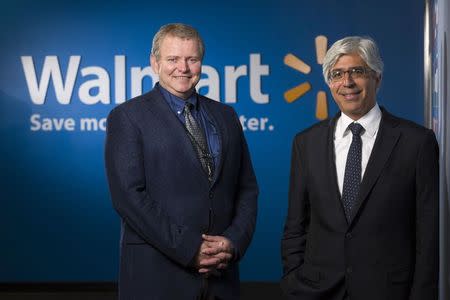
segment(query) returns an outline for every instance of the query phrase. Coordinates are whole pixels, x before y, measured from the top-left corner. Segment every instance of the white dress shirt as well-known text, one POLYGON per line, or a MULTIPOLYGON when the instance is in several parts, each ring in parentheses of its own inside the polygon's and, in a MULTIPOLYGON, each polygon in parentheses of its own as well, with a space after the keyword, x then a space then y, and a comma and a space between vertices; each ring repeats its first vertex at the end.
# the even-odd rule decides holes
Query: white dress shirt
POLYGON ((381 111, 377 103, 366 115, 355 121, 343 113, 341 115, 337 121, 334 136, 335 160, 339 190, 342 196, 344 176, 347 157, 352 140, 352 134, 348 127, 353 122, 358 123, 363 126, 364 129, 361 135, 362 145, 362 158, 361 179, 363 178, 368 161, 373 148, 378 131, 381 119, 381 111))

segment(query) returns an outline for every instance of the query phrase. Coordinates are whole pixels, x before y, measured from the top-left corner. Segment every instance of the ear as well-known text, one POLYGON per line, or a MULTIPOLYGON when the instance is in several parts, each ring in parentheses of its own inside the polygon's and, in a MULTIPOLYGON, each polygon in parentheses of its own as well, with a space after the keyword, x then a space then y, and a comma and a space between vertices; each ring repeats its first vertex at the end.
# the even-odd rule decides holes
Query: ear
POLYGON ((381 74, 377 76, 376 79, 376 91, 377 89, 377 92, 380 87, 382 79, 382 75, 381 74))
POLYGON ((153 54, 151 54, 150 59, 151 67, 153 71, 155 74, 159 74, 159 64, 156 58, 153 54))

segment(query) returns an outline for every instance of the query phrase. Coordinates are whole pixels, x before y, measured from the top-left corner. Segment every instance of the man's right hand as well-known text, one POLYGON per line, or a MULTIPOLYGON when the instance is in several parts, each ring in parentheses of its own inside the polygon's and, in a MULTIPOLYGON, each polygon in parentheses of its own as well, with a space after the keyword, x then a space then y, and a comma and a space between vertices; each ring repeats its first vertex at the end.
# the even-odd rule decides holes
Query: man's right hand
POLYGON ((220 259, 219 257, 211 256, 207 254, 203 254, 208 247, 206 241, 203 241, 197 254, 195 260, 195 266, 198 270, 198 272, 205 275, 205 277, 214 276, 220 276, 220 272, 217 269, 217 267, 220 263, 220 259))

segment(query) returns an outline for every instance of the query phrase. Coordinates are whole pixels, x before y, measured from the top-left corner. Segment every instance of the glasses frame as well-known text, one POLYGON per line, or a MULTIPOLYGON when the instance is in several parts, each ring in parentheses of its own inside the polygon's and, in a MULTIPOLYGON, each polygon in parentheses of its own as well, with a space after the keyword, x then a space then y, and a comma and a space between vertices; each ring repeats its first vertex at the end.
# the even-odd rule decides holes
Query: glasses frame
POLYGON ((335 69, 330 71, 328 76, 328 80, 331 82, 340 82, 344 80, 345 78, 345 74, 347 73, 349 78, 351 77, 352 79, 361 78, 365 77, 374 72, 373 70, 367 67, 363 66, 356 66, 354 67, 348 68, 347 70, 339 69, 335 69), (333 71, 341 71, 343 74, 341 78, 337 79, 332 76, 333 71), (364 71, 359 75, 356 71, 360 71, 360 70, 364 71))

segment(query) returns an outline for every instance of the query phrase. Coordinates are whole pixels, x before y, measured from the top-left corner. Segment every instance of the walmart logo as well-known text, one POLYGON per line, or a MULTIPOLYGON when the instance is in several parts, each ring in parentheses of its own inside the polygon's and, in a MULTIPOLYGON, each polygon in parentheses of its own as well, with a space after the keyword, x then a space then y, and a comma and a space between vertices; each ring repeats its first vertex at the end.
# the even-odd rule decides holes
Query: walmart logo
MULTIPOLYGON (((81 55, 71 55, 63 60, 67 62, 62 69, 57 55, 46 55, 42 63, 36 63, 32 56, 21 56, 21 62, 31 100, 34 105, 44 105, 48 97, 48 90, 52 85, 54 89, 54 95, 56 102, 62 105, 70 105, 74 98, 86 105, 122 103, 129 99, 142 94, 143 90, 144 79, 149 78, 153 86, 158 80, 158 75, 154 73, 150 66, 129 66, 126 55, 114 55, 113 64, 108 67, 95 65, 81 66, 81 55)), ((239 65, 226 65, 223 70, 209 65, 202 65, 202 77, 197 86, 199 90, 205 88, 207 97, 214 99, 220 99, 229 105, 239 102, 237 92, 240 78, 247 77, 249 88, 249 100, 257 104, 269 104, 271 94, 263 92, 263 77, 270 75, 270 66, 263 63, 261 53, 249 53, 249 62, 239 65)), ((312 89, 310 82, 306 81, 284 92, 284 98, 287 103, 291 103, 301 98, 312 89)), ((308 74, 312 71, 310 66, 292 53, 288 53, 284 58, 284 64, 303 74, 308 74)), ((320 90, 316 94, 316 108, 315 115, 317 119, 322 120, 328 118, 327 92, 320 90)), ((315 38, 316 55, 317 63, 322 66, 327 49, 327 37, 320 35, 315 38)))
MULTIPOLYGON (((288 90, 284 93, 284 98, 286 102, 291 103, 297 100, 303 96, 311 90, 311 84, 308 82, 303 82, 297 86, 292 88, 288 90)), ((284 57, 284 64, 304 74, 309 74, 311 71, 311 67, 299 58, 293 54, 289 53, 284 57)), ((328 114, 327 95, 325 91, 319 90, 316 95, 316 112, 315 114, 317 119, 322 120, 327 118, 328 114)), ((327 39, 324 35, 320 35, 315 38, 316 56, 317 62, 319 65, 323 65, 323 60, 327 50, 327 39)))

